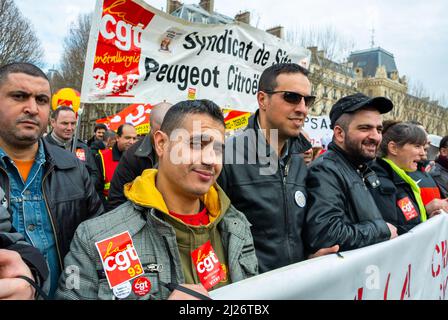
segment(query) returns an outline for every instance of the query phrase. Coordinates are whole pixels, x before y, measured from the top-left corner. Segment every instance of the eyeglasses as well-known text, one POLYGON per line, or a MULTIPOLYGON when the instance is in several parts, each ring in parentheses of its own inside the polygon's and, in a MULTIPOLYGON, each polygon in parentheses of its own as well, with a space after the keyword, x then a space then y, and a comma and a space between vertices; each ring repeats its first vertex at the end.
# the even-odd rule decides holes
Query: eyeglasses
POLYGON ((283 94, 283 99, 287 102, 293 104, 299 104, 302 100, 302 98, 304 98, 305 104, 307 107, 311 107, 314 103, 316 98, 316 96, 305 96, 295 92, 287 91, 264 91, 268 94, 284 93, 283 94))

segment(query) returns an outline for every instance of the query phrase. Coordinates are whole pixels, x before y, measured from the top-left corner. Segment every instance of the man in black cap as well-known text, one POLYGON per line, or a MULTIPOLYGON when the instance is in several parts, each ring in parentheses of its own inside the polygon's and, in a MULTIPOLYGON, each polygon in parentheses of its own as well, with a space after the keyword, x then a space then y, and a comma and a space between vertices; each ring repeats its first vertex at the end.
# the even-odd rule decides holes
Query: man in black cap
POLYGON ((375 174, 366 163, 375 158, 382 136, 382 114, 389 112, 394 106, 389 99, 382 97, 371 98, 359 93, 342 98, 336 102, 330 113, 331 127, 333 131, 333 141, 329 144, 328 151, 316 160, 310 168, 307 180, 308 202, 304 235, 305 241, 311 252, 338 244, 342 251, 350 250, 370 245, 397 237, 397 231, 395 227, 385 222, 368 190, 379 186, 379 181, 375 174))

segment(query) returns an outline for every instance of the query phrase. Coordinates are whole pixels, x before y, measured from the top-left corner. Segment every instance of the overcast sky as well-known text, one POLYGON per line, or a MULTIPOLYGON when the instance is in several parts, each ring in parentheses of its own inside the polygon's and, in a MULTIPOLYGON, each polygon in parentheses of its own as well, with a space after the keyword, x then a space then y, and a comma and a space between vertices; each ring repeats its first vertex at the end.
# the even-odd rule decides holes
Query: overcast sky
MULTIPOLYGON (((247 10, 251 12, 252 25, 264 29, 281 24, 288 31, 298 28, 316 28, 332 26, 344 37, 352 39, 355 45, 354 50, 370 49, 372 25, 375 29, 375 44, 394 54, 397 67, 401 75, 406 75, 414 84, 422 84, 432 97, 448 96, 448 20, 446 16, 448 9, 448 1, 444 0, 318 0, 244 0, 215 0, 215 11, 232 17, 240 11, 247 10)), ((15 0, 21 11, 32 23, 43 44, 48 68, 59 64, 63 40, 71 23, 76 20, 78 14, 93 11, 96 0, 15 0)), ((166 8, 166 0, 144 0, 158 9, 166 8)), ((184 0, 183 3, 199 3, 199 1, 184 0)))

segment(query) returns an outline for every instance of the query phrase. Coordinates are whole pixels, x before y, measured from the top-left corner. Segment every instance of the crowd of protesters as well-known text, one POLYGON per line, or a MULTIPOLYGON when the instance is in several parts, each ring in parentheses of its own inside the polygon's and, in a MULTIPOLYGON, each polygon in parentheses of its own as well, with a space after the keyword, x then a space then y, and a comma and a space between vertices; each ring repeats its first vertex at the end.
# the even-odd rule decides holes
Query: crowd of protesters
POLYGON ((221 109, 212 100, 193 100, 174 103, 162 102, 152 108, 149 134, 138 141, 136 130, 130 123, 120 126, 116 133, 101 124, 95 125, 94 136, 86 143, 75 139, 76 114, 71 108, 61 107, 50 113, 51 88, 47 76, 36 66, 26 63, 13 63, 0 68, 0 299, 207 299, 209 291, 274 269, 320 256, 363 247, 395 238, 443 211, 448 211, 448 136, 439 141, 439 154, 432 163, 427 159, 428 135, 421 125, 413 122, 383 121, 383 115, 393 110, 393 103, 387 97, 368 97, 360 93, 343 97, 334 104, 330 113, 332 139, 323 143, 323 149, 314 150, 303 127, 309 109, 315 102, 308 70, 292 62, 269 66, 261 75, 256 99, 258 107, 245 129, 225 139, 225 124, 221 109), (113 287, 107 272, 126 265, 126 260, 104 262, 114 254, 132 250, 129 256, 137 256, 142 266, 141 276, 113 287), (132 238, 132 247, 109 248, 103 257, 97 244, 125 233, 132 238), (129 289, 141 283, 142 279, 151 284, 147 291, 129 289), (70 268, 76 268, 77 285, 67 285, 71 277, 70 268), (50 119, 51 131, 46 131, 50 119))

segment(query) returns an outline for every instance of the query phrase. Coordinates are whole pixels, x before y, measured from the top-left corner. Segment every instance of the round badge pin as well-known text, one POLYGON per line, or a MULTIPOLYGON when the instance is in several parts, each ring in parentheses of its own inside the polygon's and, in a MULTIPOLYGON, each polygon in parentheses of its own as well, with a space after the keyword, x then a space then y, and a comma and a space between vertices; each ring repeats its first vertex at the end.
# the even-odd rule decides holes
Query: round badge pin
POLYGON ((129 296, 132 290, 132 287, 130 282, 126 282, 124 283, 119 285, 113 288, 113 295, 119 299, 123 299, 129 296))
POLYGON ((144 296, 150 292, 151 288, 151 283, 149 279, 145 277, 140 277, 133 281, 132 289, 136 296, 144 296))
POLYGON ((306 203, 306 199, 304 194, 300 191, 296 191, 295 194, 295 201, 298 206, 302 208, 305 207, 306 203))

